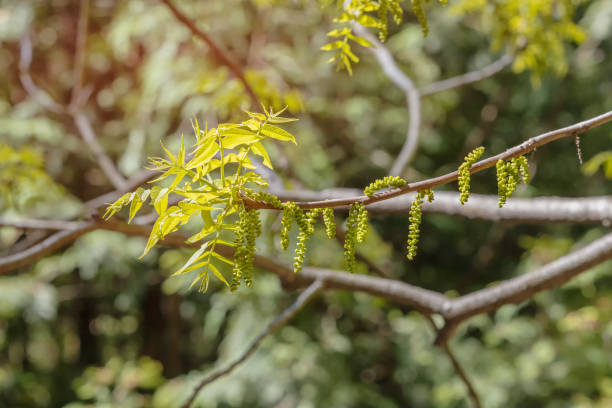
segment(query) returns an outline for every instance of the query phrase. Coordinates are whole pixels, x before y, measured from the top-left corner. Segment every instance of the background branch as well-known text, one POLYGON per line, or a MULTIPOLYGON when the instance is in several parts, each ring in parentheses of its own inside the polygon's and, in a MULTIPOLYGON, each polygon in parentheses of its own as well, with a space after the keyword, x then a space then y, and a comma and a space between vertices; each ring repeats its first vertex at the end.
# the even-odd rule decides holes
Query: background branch
MULTIPOLYGON (((469 201, 464 205, 459 205, 459 193, 444 191, 435 191, 435 201, 424 203, 422 212, 459 216, 471 219, 479 219, 497 222, 501 221, 527 223, 560 222, 571 222, 575 223, 592 222, 601 223, 605 226, 609 226, 612 219, 612 196, 575 197, 558 197, 510 198, 503 208, 499 208, 497 195, 470 194, 469 201)), ((285 190, 270 191, 283 201, 321 201, 326 199, 342 199, 357 196, 361 191, 357 189, 341 188, 335 188, 318 192, 306 190, 289 191, 285 190)), ((408 214, 415 194, 411 193, 367 206, 370 214, 408 214)))
POLYGON ((513 56, 509 54, 504 54, 504 55, 489 65, 479 69, 427 85, 419 90, 420 96, 426 96, 451 89, 471 83, 477 82, 492 76, 501 71, 513 62, 513 56))
POLYGON ((406 136, 406 140, 390 170, 390 174, 394 176, 400 176, 408 165, 417 150, 419 138, 419 131, 421 119, 420 98, 419 93, 413 81, 399 68, 390 52, 379 40, 360 24, 356 23, 354 26, 355 33, 364 38, 373 44, 373 48, 368 48, 375 56, 388 78, 405 93, 408 108, 409 118, 409 125, 406 136))
POLYGON ((451 349, 447 341, 442 344, 441 347, 445 352, 449 358, 456 372, 466 386, 471 399, 473 403, 476 408, 481 408, 482 404, 474 386, 472 382, 467 374, 461 365, 451 349))
POLYGON ((219 378, 228 374, 239 365, 245 361, 249 356, 253 354, 263 339, 283 326, 297 314, 318 292, 323 286, 323 280, 315 280, 301 293, 293 304, 286 309, 264 329, 264 331, 257 336, 239 358, 223 369, 213 373, 204 379, 195 387, 187 401, 181 407, 188 408, 191 406, 200 390, 205 386, 211 383, 219 378))

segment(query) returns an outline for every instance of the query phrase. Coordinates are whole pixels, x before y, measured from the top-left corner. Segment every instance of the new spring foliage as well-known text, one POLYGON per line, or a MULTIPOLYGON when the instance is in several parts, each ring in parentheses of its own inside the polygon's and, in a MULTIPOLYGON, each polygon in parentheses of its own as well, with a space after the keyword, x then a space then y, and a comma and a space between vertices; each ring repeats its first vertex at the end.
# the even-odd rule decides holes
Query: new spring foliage
POLYGON ((296 120, 280 116, 281 112, 264 111, 265 113, 246 112, 250 118, 240 123, 224 123, 210 129, 200 129, 199 124, 194 122, 195 143, 189 156, 182 139, 178 154, 174 155, 164 147, 167 158, 154 157, 150 159, 152 169, 162 174, 152 182, 166 182, 162 185, 156 185, 150 189, 140 188, 121 197, 107 208, 105 218, 109 218, 125 206, 129 205, 129 221, 133 219, 145 201, 149 200, 158 215, 142 256, 146 255, 159 241, 199 215, 203 222, 200 231, 188 238, 187 243, 201 243, 200 247, 174 275, 199 271, 192 285, 200 282, 200 289, 204 291, 208 287, 210 273, 235 290, 241 281, 251 286, 252 264, 255 251, 255 240, 262 230, 257 211, 246 209, 241 195, 248 191, 259 199, 280 205, 278 199, 264 192, 256 193, 250 187, 267 188, 267 181, 251 170, 255 168, 251 158, 258 157, 265 166, 272 168, 272 164, 263 143, 267 138, 296 143, 294 136, 276 125, 296 120), (221 246, 234 247, 234 260, 222 256, 217 250, 221 246), (219 268, 222 263, 232 266, 231 286, 219 268), (169 206, 169 196, 177 197, 178 203, 169 206))

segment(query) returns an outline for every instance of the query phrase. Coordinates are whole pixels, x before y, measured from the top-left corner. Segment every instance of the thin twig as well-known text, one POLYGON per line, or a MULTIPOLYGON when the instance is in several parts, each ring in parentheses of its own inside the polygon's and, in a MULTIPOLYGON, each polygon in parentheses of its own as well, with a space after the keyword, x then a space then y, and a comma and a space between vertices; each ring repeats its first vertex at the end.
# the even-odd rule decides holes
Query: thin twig
POLYGON ((222 64, 228 67, 229 70, 241 81, 244 86, 246 91, 251 99, 253 104, 253 109, 260 109, 260 108, 257 96, 248 82, 241 67, 235 62, 234 57, 227 52, 223 50, 212 40, 208 34, 198 28, 195 23, 184 14, 173 4, 171 0, 161 0, 173 14, 177 20, 178 20, 196 36, 202 40, 207 44, 211 51, 222 64))
POLYGON ((72 110, 71 114, 75 124, 81 136, 88 146, 103 171, 116 189, 124 189, 127 185, 126 179, 121 175, 118 169, 99 143, 91 123, 84 113, 83 113, 78 110, 72 110))
POLYGON ((502 70, 512 63, 513 59, 512 55, 508 54, 504 54, 504 55, 492 63, 482 68, 450 78, 430 84, 420 89, 419 90, 420 96, 427 96, 471 83, 477 82, 494 75, 502 70))
MULTIPOLYGON (((476 173, 495 166, 498 160, 506 161, 534 150, 539 147, 561 138, 572 136, 583 133, 591 129, 612 121, 612 110, 603 114, 570 126, 548 132, 534 137, 501 153, 475 163, 470 169, 470 173, 476 173)), ((444 175, 413 183, 408 184, 403 187, 393 189, 370 196, 363 196, 348 198, 306 202, 297 202, 296 204, 304 209, 335 207, 345 207, 357 202, 368 205, 412 192, 429 189, 456 181, 458 177, 458 172, 454 171, 444 175)), ((273 205, 251 199, 247 197, 243 197, 246 206, 255 209, 276 209, 273 205)))
POLYGON ((440 345, 449 358, 456 372, 462 380, 466 387, 474 405, 477 408, 481 408, 482 406, 480 399, 472 382, 463 368, 452 351, 447 341, 440 345))
POLYGON ((20 52, 19 73, 20 81, 28 94, 43 107, 49 111, 57 114, 61 114, 65 113, 65 108, 54 100, 49 94, 37 87, 33 80, 29 71, 32 59, 32 43, 29 34, 26 33, 20 40, 20 52))
POLYGON ((405 93, 409 115, 409 124, 405 142, 390 171, 390 175, 397 176, 402 174, 414 155, 418 146, 419 136, 419 131, 421 119, 420 98, 419 93, 413 81, 399 68, 390 52, 378 39, 362 26, 357 23, 354 27, 355 32, 360 36, 365 38, 374 46, 370 49, 377 59, 387 77, 405 93))
POLYGON ((182 408, 189 408, 194 401, 201 389, 219 378, 228 374, 255 352, 257 348, 263 339, 283 326, 297 314, 317 293, 323 286, 323 280, 315 280, 302 292, 293 304, 286 309, 266 327, 266 329, 257 336, 239 358, 223 369, 215 372, 205 378, 195 387, 187 401, 182 406, 182 408))
POLYGON ((89 0, 81 0, 80 2, 79 17, 77 27, 76 45, 74 63, 74 80, 71 97, 70 105, 75 106, 79 106, 81 101, 85 61, 85 53, 87 37, 89 8, 89 0))
MULTIPOLYGON (((103 171, 115 188, 120 189, 125 188, 126 181, 117 169, 111 159, 107 156, 102 147, 98 142, 95 133, 91 124, 87 118, 76 106, 71 106, 69 110, 55 101, 46 93, 38 88, 34 83, 29 72, 29 68, 32 60, 32 45, 29 36, 25 34, 20 41, 20 80, 26 92, 46 109, 54 113, 61 114, 67 114, 72 118, 81 136, 92 152, 103 171)), ((77 51, 77 54, 85 52, 83 51, 77 51)))

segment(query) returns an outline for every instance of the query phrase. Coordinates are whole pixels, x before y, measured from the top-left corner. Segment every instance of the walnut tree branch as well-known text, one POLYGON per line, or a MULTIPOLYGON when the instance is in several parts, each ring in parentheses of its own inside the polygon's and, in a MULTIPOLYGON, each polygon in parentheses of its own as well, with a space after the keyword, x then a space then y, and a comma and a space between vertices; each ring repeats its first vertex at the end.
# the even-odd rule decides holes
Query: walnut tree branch
MULTIPOLYGON (((495 166, 498 160, 507 160, 517 157, 534 150, 539 147, 564 137, 572 137, 612 121, 612 110, 600 115, 572 125, 535 136, 516 146, 512 147, 501 153, 475 163, 470 169, 470 173, 476 173, 495 166)), ((334 207, 343 207, 358 202, 368 205, 412 192, 436 187, 456 181, 458 177, 458 172, 454 171, 447 174, 408 184, 403 187, 377 193, 371 196, 362 196, 338 199, 304 202, 295 203, 303 209, 334 207)), ((269 204, 244 197, 245 205, 250 208, 257 209, 277 209, 269 204)))
POLYGON ((248 357, 254 353, 263 339, 286 324, 320 291, 324 284, 323 280, 315 280, 301 293, 293 304, 286 309, 277 317, 255 338, 247 349, 243 352, 241 356, 226 367, 213 373, 205 378, 195 387, 187 401, 182 406, 182 408, 189 408, 194 401, 197 395, 203 387, 211 383, 219 378, 228 374, 239 365, 245 361, 248 357))

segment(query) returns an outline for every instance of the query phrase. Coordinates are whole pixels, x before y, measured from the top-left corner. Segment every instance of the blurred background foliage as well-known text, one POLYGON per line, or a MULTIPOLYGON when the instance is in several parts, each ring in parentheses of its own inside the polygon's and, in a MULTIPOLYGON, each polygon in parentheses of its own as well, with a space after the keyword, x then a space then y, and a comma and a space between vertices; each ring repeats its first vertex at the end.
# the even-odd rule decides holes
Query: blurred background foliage
MULTIPOLYGON (((215 281, 206 295, 187 291, 188 280, 165 278, 189 257, 189 250, 157 249, 138 261, 145 240, 100 230, 81 237, 72 246, 10 276, 0 276, 0 407, 178 407, 201 375, 234 357, 291 300, 274 276, 259 272, 253 288, 231 294, 215 281)), ((515 34, 543 21, 507 20, 511 11, 532 18, 529 8, 554 4, 575 8, 569 23, 552 8, 545 18, 562 20, 565 39, 584 40, 578 45, 566 42, 551 50, 544 39, 535 51, 536 71, 526 62, 479 83, 424 98, 421 146, 406 177, 415 180, 455 169, 467 152, 482 144, 490 155, 546 130, 561 127, 612 109, 612 1, 470 1, 426 5, 430 34, 424 38, 418 21, 409 11, 402 26, 390 25, 387 45, 402 68, 420 86, 484 66, 499 57, 498 37, 507 24, 515 34), (497 9, 502 11, 496 24, 485 18, 497 9)), ((300 121, 290 125, 299 146, 269 150, 285 188, 362 187, 385 174, 402 145, 408 122, 404 97, 363 48, 355 49, 361 59, 350 76, 325 62, 330 56, 321 51, 338 10, 311 0, 211 0, 204 2, 182 0, 175 2, 245 68, 248 81, 266 106, 287 107, 300 121)), ((467 407, 466 390, 443 352, 432 346, 433 334, 427 322, 415 312, 364 294, 332 292, 318 298, 272 338, 239 370, 207 387, 196 402, 201 407, 467 407)), ((159 140, 176 151, 182 133, 189 134, 193 116, 210 124, 240 118, 250 101, 241 84, 159 3, 146 0, 91 0, 84 83, 92 93, 84 108, 104 148, 127 177, 141 170, 148 156, 160 154, 159 140)), ((468 320, 451 343, 488 407, 606 407, 612 405, 612 265, 608 261, 559 289, 539 294, 533 300, 468 320)), ((86 217, 82 203, 112 189, 68 118, 47 111, 25 92, 19 81, 19 39, 30 32, 35 52, 30 70, 35 82, 61 104, 70 100, 79 1, 73 0, 4 0, 0 4, 0 216, 60 219, 86 217)), ((531 270, 603 234, 603 226, 558 224, 524 225, 467 220, 441 215, 424 215, 420 253, 413 264, 403 258, 408 216, 374 217, 373 231, 359 250, 399 279, 454 296, 531 270)), ((610 193, 610 126, 595 129, 582 137, 582 152, 588 164, 584 175, 572 140, 562 140, 537 150, 530 158, 534 182, 516 192, 520 196, 586 196, 610 193)), ((316 232, 306 263, 341 269, 342 248, 316 232)), ((290 262, 291 252, 280 253, 277 237, 279 214, 265 214, 260 252, 290 262)), ((18 228, 0 228, 0 256, 14 252, 31 238, 18 228)), ((487 172, 474 176, 471 191, 495 194, 495 174, 487 172)))

